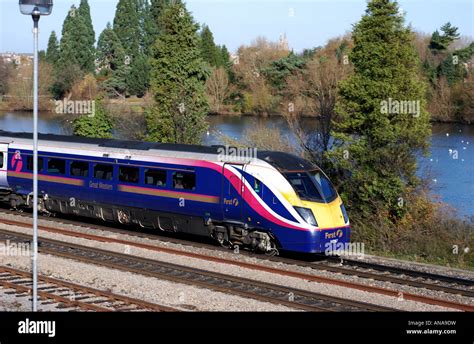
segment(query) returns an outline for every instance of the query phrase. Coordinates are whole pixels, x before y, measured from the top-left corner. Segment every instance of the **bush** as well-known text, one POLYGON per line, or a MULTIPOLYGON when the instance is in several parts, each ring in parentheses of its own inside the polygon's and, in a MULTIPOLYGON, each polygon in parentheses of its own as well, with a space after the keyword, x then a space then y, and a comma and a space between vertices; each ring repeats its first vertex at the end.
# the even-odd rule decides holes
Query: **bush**
POLYGON ((410 196, 405 205, 406 211, 405 216, 396 223, 389 221, 384 211, 376 211, 370 219, 362 218, 358 213, 350 213, 352 232, 352 242, 363 242, 365 246, 371 253, 407 259, 417 261, 474 269, 474 254, 470 251, 465 252, 464 248, 474 248, 474 217, 470 219, 459 219, 454 210, 441 203, 435 203, 429 199, 429 195, 422 191, 414 196, 410 196))

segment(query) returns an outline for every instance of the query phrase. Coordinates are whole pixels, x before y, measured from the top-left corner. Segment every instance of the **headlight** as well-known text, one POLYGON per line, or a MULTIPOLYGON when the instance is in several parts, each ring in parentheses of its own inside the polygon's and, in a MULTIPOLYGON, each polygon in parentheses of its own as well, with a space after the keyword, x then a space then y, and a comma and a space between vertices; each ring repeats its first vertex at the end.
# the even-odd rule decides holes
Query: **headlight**
POLYGON ((305 221, 309 224, 314 226, 318 226, 317 222, 311 209, 302 207, 297 207, 295 206, 294 208, 305 221))
POLYGON ((344 223, 348 223, 349 221, 349 219, 345 208, 343 204, 342 203, 340 207, 344 218, 344 223))

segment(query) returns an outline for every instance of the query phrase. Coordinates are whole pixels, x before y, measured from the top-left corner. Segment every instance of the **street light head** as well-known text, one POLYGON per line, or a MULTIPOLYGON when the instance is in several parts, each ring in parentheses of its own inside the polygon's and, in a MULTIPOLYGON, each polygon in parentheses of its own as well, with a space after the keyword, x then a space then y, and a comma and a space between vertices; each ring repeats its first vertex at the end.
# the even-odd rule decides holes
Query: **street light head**
POLYGON ((19 1, 20 9, 21 13, 25 15, 47 15, 51 14, 53 5, 53 0, 21 0, 19 1))

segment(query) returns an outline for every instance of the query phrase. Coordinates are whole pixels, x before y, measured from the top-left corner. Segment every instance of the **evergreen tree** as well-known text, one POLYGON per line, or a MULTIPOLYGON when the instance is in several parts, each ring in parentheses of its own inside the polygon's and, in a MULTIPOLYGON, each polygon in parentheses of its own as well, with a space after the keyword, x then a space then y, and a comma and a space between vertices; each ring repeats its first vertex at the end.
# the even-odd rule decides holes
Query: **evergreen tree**
POLYGON ((76 64, 84 73, 93 72, 95 65, 95 60, 93 48, 93 42, 91 49, 90 40, 90 32, 87 25, 87 20, 81 15, 79 11, 73 4, 63 24, 62 36, 60 46, 60 64, 76 64))
POLYGON ((284 89, 286 85, 285 81, 288 76, 295 71, 304 68, 306 62, 305 59, 291 52, 288 56, 275 61, 271 62, 270 66, 262 70, 267 79, 271 84, 275 88, 280 91, 284 89))
POLYGON ((79 49, 85 49, 85 46, 80 44, 81 39, 77 36, 78 32, 84 32, 85 26, 78 15, 76 6, 72 5, 64 21, 62 31, 62 35, 59 47, 59 57, 54 67, 53 73, 55 80, 51 89, 54 98, 59 99, 63 97, 70 90, 77 79, 81 78, 85 74, 82 70, 82 59, 79 53, 79 49))
POLYGON ((125 51, 126 64, 130 73, 126 76, 127 93, 131 95, 143 96, 149 84, 149 65, 147 59, 143 56, 142 47, 144 40, 144 25, 139 16, 143 11, 145 4, 140 0, 119 0, 116 13, 114 20, 114 30, 122 45, 125 51))
POLYGON ((49 38, 48 43, 46 55, 46 59, 48 63, 52 64, 54 66, 57 62, 59 59, 59 44, 55 31, 52 31, 52 32, 49 38))
POLYGON ((137 4, 135 0, 119 0, 113 24, 113 29, 121 42, 126 54, 132 59, 139 54, 140 48, 140 22, 137 10, 137 4))
POLYGON ((439 65, 437 69, 437 73, 438 77, 446 76, 448 82, 450 86, 454 85, 456 83, 462 81, 466 77, 468 73, 464 65, 466 63, 474 56, 474 43, 471 43, 470 45, 462 49, 459 49, 453 52, 448 54, 444 61, 439 65))
POLYGON ((109 22, 106 27, 100 35, 97 46, 97 64, 101 71, 100 72, 101 75, 109 75, 118 70, 121 66, 125 64, 125 51, 119 39, 109 22))
POLYGON ((213 67, 217 67, 221 61, 222 57, 222 53, 215 44, 212 32, 207 25, 204 25, 200 34, 200 43, 201 57, 213 67))
POLYGON ((141 53, 136 57, 135 57, 131 64, 129 77, 127 82, 128 88, 129 93, 140 97, 144 96, 149 86, 149 69, 150 69, 147 56, 141 53))
POLYGON ((400 16, 397 3, 390 0, 371 0, 364 15, 359 23, 355 25, 352 34, 354 47, 349 57, 354 67, 354 73, 340 84, 340 98, 336 106, 336 111, 340 118, 334 123, 335 146, 329 157, 337 167, 351 172, 351 177, 343 180, 343 196, 348 200, 349 207, 361 214, 369 215, 373 211, 387 211, 387 215, 395 218, 403 214, 405 194, 417 183, 415 151, 428 148, 430 132, 429 116, 426 110, 425 87, 419 76, 419 60, 413 42, 413 32, 404 26, 404 18, 400 16), (412 113, 393 106, 393 101, 413 101, 412 113), (392 100, 392 106, 386 104, 392 100))
POLYGON ((450 44, 461 37, 457 31, 459 28, 452 26, 450 22, 449 22, 441 26, 442 36, 437 29, 432 35, 429 46, 431 50, 440 51, 447 50, 450 44))
POLYGON ((149 11, 150 4, 148 0, 135 0, 136 10, 138 15, 139 21, 139 38, 140 52, 144 52, 146 48, 146 28, 147 18, 149 11))
POLYGON ((95 113, 91 115, 83 115, 79 117, 74 121, 73 125, 74 135, 79 136, 95 138, 112 138, 112 134, 113 124, 100 100, 96 98, 95 103, 95 113))
POLYGON ((80 5, 78 9, 78 14, 82 19, 84 23, 84 33, 82 33, 84 36, 84 45, 86 48, 84 59, 85 61, 85 72, 93 72, 95 68, 94 69, 95 55, 95 30, 94 32, 90 11, 90 7, 87 0, 81 0, 80 5))
POLYGON ((64 21, 62 29, 62 35, 60 43, 60 57, 59 62, 62 64, 70 63, 71 64, 79 65, 79 60, 77 50, 79 48, 76 33, 78 21, 83 22, 78 20, 77 9, 74 5, 72 5, 64 21))
POLYGON ((226 67, 231 66, 232 62, 230 60, 230 54, 226 46, 225 45, 221 45, 223 46, 219 48, 220 52, 219 66, 222 66, 226 68, 226 67))
POLYGON ((155 102, 153 108, 149 109, 146 115, 148 140, 153 141, 180 143, 200 143, 202 136, 208 125, 206 119, 208 111, 208 105, 204 86, 208 71, 205 63, 200 56, 198 26, 182 3, 178 2, 167 6, 160 18, 161 32, 154 46, 151 64, 151 89, 153 93, 155 102))
POLYGON ((109 78, 102 83, 102 87, 107 93, 110 97, 125 97, 128 93, 128 86, 127 79, 130 73, 130 68, 127 64, 122 64, 113 72, 109 78))
POLYGON ((150 56, 152 55, 152 48, 154 44, 160 33, 160 26, 159 19, 162 13, 166 7, 170 4, 171 0, 151 0, 147 8, 147 13, 145 17, 144 26, 144 50, 147 55, 150 56))
POLYGON ((227 73, 228 76, 230 81, 233 82, 235 78, 235 75, 233 69, 233 63, 230 58, 230 54, 226 46, 224 45, 223 44, 221 48, 218 45, 219 55, 218 67, 223 67, 227 73))

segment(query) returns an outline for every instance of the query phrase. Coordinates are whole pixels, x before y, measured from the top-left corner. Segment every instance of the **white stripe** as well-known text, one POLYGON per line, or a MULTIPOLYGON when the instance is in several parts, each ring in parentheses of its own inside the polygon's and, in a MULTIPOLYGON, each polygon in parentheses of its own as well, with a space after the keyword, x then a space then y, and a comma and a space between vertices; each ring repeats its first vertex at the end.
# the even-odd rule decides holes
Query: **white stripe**
MULTIPOLYGON (((317 228, 308 224, 299 215, 295 217, 298 218, 304 223, 299 223, 289 220, 274 212, 256 193, 247 181, 238 170, 231 166, 225 165, 230 171, 238 176, 240 175, 241 181, 242 179, 244 183, 252 194, 265 209, 271 214, 283 222, 294 226, 299 227, 306 229, 313 230, 317 228)), ((287 209, 289 208, 283 203, 287 209)))

